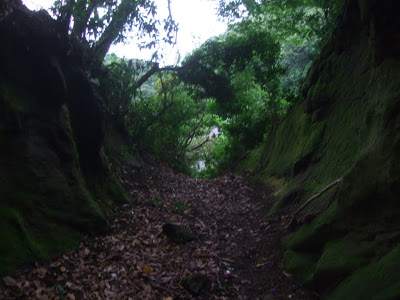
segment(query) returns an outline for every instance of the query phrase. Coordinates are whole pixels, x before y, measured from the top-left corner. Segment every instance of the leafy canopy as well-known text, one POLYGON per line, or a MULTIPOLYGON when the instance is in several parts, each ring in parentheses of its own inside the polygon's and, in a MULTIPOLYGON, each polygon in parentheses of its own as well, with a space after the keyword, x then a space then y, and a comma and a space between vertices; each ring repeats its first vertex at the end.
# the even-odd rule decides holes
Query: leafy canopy
MULTIPOLYGON (((122 42, 126 39, 128 33, 134 29, 137 33, 138 42, 141 47, 152 48, 156 46, 161 40, 170 43, 174 41, 174 34, 178 28, 170 13, 167 19, 161 21, 157 19, 157 6, 153 0, 56 0, 52 10, 64 28, 65 32, 69 32, 73 38, 87 45, 98 59, 102 61, 110 48, 111 44, 122 42), (162 29, 163 35, 161 35, 160 26, 162 29)), ((170 4, 170 0, 168 0, 168 5, 170 4)))
MULTIPOLYGON (((208 176, 217 174, 228 167, 246 152, 265 140, 296 98, 300 84, 317 49, 319 41, 323 38, 333 22, 339 1, 311 0, 273 0, 263 1, 245 0, 239 1, 221 0, 220 12, 222 17, 239 20, 231 24, 226 34, 210 39, 183 60, 181 67, 171 67, 159 68, 156 64, 135 60, 126 61, 108 56, 109 81, 105 86, 110 99, 108 103, 109 114, 119 120, 126 128, 135 144, 157 158, 181 170, 191 171, 189 166, 200 160, 206 161, 208 167, 201 173, 208 176)), ((147 46, 154 46, 159 36, 157 25, 159 21, 155 19, 156 7, 151 0, 110 2, 100 1, 86 2, 84 7, 76 12, 72 9, 68 24, 69 29, 78 39, 87 41, 89 47, 97 53, 105 54, 102 44, 103 37, 113 33, 107 42, 123 40, 127 29, 133 26, 138 27, 142 35, 150 35, 153 39, 147 46), (82 18, 83 29, 74 22, 82 18), (127 5, 128 9, 122 14, 121 5, 127 5), (94 7, 89 19, 90 4, 94 7), (79 13, 86 10, 87 14, 83 16, 79 13), (110 30, 114 27, 120 30, 110 30)), ((171 19, 166 21, 167 41, 172 39, 176 25, 171 19)), ((69 15, 60 8, 60 20, 69 15)))

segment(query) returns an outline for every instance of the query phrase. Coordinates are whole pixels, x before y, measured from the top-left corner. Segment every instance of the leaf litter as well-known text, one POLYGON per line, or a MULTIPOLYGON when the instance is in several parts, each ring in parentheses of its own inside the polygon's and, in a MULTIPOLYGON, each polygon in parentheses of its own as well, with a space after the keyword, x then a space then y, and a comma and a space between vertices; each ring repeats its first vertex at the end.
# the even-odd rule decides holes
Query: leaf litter
POLYGON ((109 235, 94 237, 85 237, 77 249, 56 257, 44 264, 37 263, 29 270, 19 270, 1 279, 0 286, 0 300, 5 299, 138 299, 142 300, 213 299, 308 299, 317 297, 302 287, 283 267, 281 241, 286 215, 267 217, 267 212, 271 205, 268 189, 259 185, 248 184, 245 179, 237 175, 228 175, 210 180, 191 178, 175 172, 166 166, 149 167, 138 170, 128 165, 123 168, 121 181, 130 193, 132 205, 126 204, 115 209, 116 216, 112 223, 112 230, 109 235), (196 235, 195 239, 183 245, 171 242, 163 233, 162 226, 167 223, 179 224, 191 229, 196 235), (195 298, 181 284, 194 275, 205 275, 210 281, 195 298))

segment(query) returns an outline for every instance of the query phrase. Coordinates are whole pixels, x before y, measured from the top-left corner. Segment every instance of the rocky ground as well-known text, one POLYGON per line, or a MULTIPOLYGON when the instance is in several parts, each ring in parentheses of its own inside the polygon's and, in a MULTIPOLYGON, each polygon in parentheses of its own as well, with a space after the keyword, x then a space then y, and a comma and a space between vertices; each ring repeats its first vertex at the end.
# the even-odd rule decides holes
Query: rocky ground
POLYGON ((190 178, 164 167, 150 167, 143 170, 127 165, 122 171, 122 181, 129 191, 133 205, 125 205, 116 209, 117 216, 112 224, 112 232, 108 235, 95 238, 85 238, 78 249, 55 258, 51 261, 39 264, 30 270, 20 271, 2 278, 0 286, 0 299, 161 299, 165 300, 186 299, 279 299, 311 299, 317 296, 302 288, 283 267, 281 245, 282 230, 290 217, 285 215, 266 216, 270 203, 267 189, 246 183, 242 177, 231 175, 208 180, 190 178), (183 238, 171 236, 175 229, 184 233, 183 238))

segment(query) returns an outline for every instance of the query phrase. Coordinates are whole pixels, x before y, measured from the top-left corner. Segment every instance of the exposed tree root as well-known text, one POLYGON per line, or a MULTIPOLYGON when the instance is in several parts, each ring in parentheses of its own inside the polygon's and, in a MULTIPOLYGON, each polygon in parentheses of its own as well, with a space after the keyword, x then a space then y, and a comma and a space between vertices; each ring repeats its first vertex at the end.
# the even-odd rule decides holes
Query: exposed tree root
MULTIPOLYGON (((336 180, 328 185, 322 190, 310 198, 294 212, 290 221, 286 227, 286 229, 294 228, 293 227, 294 223, 296 222, 296 218, 299 213, 300 212, 313 201, 318 198, 326 192, 332 188, 336 186, 342 182, 342 178, 336 180)), ((314 217, 318 215, 320 213, 317 213, 313 214, 308 214, 302 218, 306 220, 311 218, 309 217, 314 217)), ((335 198, 335 197, 337 193, 338 189, 337 189, 329 201, 327 207, 329 207, 335 198)))

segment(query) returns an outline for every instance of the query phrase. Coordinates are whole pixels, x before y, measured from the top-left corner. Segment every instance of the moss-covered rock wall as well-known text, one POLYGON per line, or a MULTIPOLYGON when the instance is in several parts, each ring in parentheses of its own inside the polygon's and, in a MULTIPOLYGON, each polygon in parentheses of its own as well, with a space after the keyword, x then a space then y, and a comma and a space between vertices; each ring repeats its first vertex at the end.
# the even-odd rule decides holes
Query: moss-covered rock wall
POLYGON ((109 170, 102 147, 104 136, 104 110, 101 97, 96 94, 96 86, 82 63, 79 50, 68 37, 58 30, 56 22, 50 18, 46 12, 31 13, 18 1, 9 0, 0 6, 0 191, 0 273, 9 272, 17 266, 67 250, 78 244, 81 237, 86 234, 97 234, 108 230, 107 218, 112 204, 126 201, 126 195, 109 170))
POLYGON ((254 178, 276 186, 276 200, 272 213, 288 205, 300 205, 312 196, 336 180, 342 178, 342 182, 313 201, 301 211, 299 215, 310 217, 302 226, 285 238, 284 243, 286 268, 299 279, 315 288, 324 299, 398 299, 400 295, 399 250, 400 240, 400 26, 397 1, 347 0, 337 27, 332 37, 310 68, 303 93, 304 99, 295 105, 290 113, 275 131, 269 142, 256 151, 238 169, 242 171, 260 168, 254 178))

